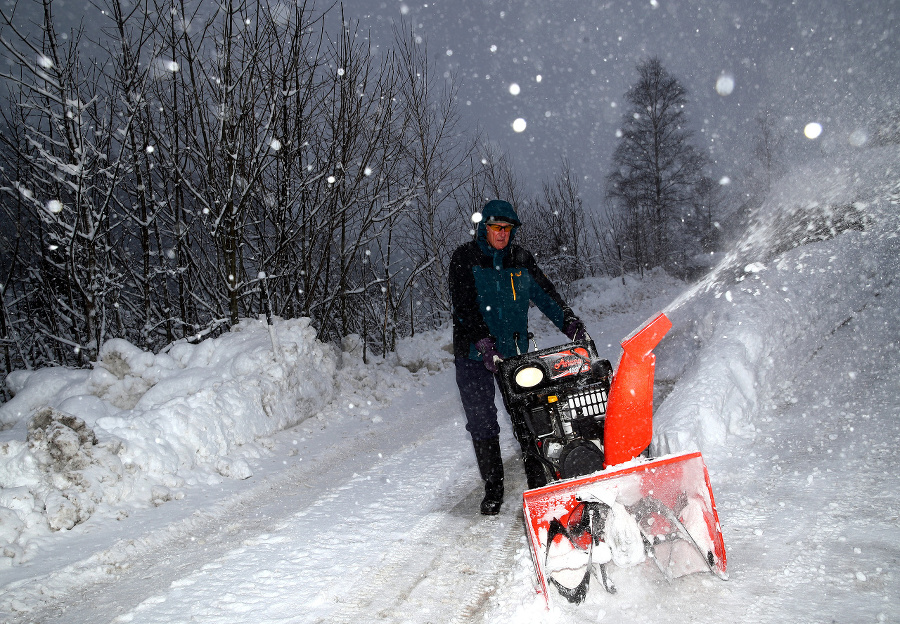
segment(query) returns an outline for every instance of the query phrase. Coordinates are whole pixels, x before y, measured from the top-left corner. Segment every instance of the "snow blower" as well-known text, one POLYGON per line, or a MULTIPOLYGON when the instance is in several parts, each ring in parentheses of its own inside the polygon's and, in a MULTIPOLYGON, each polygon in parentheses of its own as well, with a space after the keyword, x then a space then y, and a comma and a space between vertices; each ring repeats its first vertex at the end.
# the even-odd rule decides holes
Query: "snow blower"
POLYGON ((622 342, 623 354, 615 375, 609 362, 599 358, 592 339, 517 355, 499 363, 499 385, 517 437, 525 453, 531 454, 544 468, 547 485, 523 492, 525 524, 540 587, 549 607, 552 601, 549 585, 567 600, 578 604, 585 598, 592 575, 612 594, 616 591, 607 569, 609 563, 627 568, 652 559, 667 580, 705 570, 725 579, 726 555, 706 466, 699 451, 649 459, 649 447, 652 436, 652 406, 655 357, 652 351, 672 325, 662 313, 622 342))

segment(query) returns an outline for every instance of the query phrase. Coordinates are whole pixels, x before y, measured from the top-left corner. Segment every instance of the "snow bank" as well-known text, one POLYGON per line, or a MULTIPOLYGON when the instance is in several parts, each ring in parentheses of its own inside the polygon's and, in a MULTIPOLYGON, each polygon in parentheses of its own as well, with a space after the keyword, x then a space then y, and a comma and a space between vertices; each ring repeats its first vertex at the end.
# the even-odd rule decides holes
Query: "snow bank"
POLYGON ((451 333, 449 327, 417 334, 398 341, 395 351, 380 357, 369 355, 364 361, 361 344, 355 336, 346 337, 342 345, 340 368, 336 377, 336 396, 340 398, 329 408, 337 411, 350 409, 365 417, 369 416, 371 409, 389 405, 398 394, 412 387, 416 376, 434 373, 442 370, 453 362, 451 333))
MULTIPOLYGON (((784 179, 756 216, 756 221, 740 244, 707 276, 665 310, 675 326, 657 349, 657 379, 673 388, 656 412, 654 450, 657 454, 721 446, 729 434, 750 435, 755 430, 754 419, 761 401, 777 401, 790 393, 779 381, 790 378, 793 365, 812 355, 833 332, 872 302, 897 274, 900 263, 900 237, 896 219, 889 218, 900 197, 900 151, 896 147, 855 153, 842 160, 813 163, 784 179)), ((845 371, 834 371, 834 377, 822 383, 848 383, 845 371)))
POLYGON ((222 478, 245 479, 253 475, 247 460, 267 454, 265 438, 313 416, 327 418, 336 410, 355 409, 365 417, 371 406, 388 404, 396 393, 410 388, 415 375, 439 371, 453 361, 449 330, 426 332, 400 342, 396 353, 363 362, 360 340, 350 335, 339 350, 318 341, 308 318, 276 321, 271 334, 264 321, 244 320, 223 336, 195 344, 178 342, 159 354, 148 353, 122 339, 105 342, 91 371, 56 368, 13 372, 6 380, 15 397, 0 407, 0 544, 7 563, 26 561, 37 552, 35 537, 72 528, 98 513, 118 518, 128 514, 128 508, 160 504, 182 497, 185 486, 217 484, 222 478))
POLYGON ((100 510, 110 511, 121 504, 156 505, 180 496, 178 488, 200 482, 214 483, 223 477, 241 479, 252 476, 246 458, 263 452, 255 440, 312 416, 334 397, 337 355, 333 349, 318 342, 308 319, 280 321, 274 326, 277 349, 264 322, 243 320, 226 335, 197 344, 177 343, 156 356, 118 338, 105 343, 92 370, 45 369, 12 373, 7 380, 15 398, 0 407, 0 493, 0 516, 3 526, 0 543, 7 560, 24 557, 30 539, 49 530, 68 530, 100 510))

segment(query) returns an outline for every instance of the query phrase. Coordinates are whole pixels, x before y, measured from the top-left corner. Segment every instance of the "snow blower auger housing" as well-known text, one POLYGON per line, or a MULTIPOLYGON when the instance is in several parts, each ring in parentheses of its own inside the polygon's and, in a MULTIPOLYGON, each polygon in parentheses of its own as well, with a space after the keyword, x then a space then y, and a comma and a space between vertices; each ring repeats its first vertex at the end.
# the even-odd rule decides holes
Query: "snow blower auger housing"
POLYGON ((557 594, 576 604, 585 598, 591 576, 595 576, 608 592, 616 592, 606 565, 628 567, 652 559, 667 580, 704 570, 726 579, 726 555, 707 469, 699 451, 650 459, 646 456, 652 436, 652 402, 655 359, 652 351, 672 325, 662 313, 622 342, 623 353, 615 376, 608 361, 599 359, 592 340, 526 353, 501 362, 498 381, 517 436, 525 452, 534 455, 544 467, 548 484, 523 493, 525 523, 539 584, 548 606, 557 594))

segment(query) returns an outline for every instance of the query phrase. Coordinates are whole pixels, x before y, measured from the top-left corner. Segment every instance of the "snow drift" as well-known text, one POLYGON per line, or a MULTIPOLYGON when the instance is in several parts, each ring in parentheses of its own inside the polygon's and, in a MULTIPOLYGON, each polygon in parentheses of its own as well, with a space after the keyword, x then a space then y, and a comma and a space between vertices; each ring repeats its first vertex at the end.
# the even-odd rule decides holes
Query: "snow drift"
MULTIPOLYGON (((768 377, 785 362, 799 362, 809 358, 838 329, 876 299, 895 278, 900 260, 900 234, 895 212, 900 194, 900 150, 893 147, 854 152, 842 158, 823 160, 801 168, 782 180, 761 208, 745 236, 714 270, 665 309, 675 328, 658 348, 657 379, 675 385, 655 415, 655 450, 657 454, 723 446, 729 434, 748 435, 755 431, 754 418, 760 402, 782 391, 777 380, 768 377)), ((844 371, 835 371, 832 383, 850 382, 844 371)))
POLYGON ((263 321, 244 320, 223 336, 196 344, 178 343, 156 356, 117 338, 104 344, 92 370, 45 369, 15 372, 6 380, 16 397, 0 407, 0 421, 5 429, 0 440, 0 511, 3 521, 2 540, 7 558, 22 556, 29 537, 42 531, 68 529, 90 517, 100 507, 110 510, 123 503, 158 504, 179 496, 178 487, 200 481, 213 483, 222 477, 241 479, 252 475, 245 458, 262 452, 256 440, 312 416, 334 396, 338 354, 317 341, 307 318, 276 323, 277 350, 263 321))

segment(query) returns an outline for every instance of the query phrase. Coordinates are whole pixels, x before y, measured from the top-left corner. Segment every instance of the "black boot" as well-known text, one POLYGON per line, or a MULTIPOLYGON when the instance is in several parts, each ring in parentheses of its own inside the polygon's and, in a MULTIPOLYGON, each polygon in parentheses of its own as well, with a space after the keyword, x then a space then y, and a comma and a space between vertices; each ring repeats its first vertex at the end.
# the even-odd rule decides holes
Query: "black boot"
POLYGON ((504 490, 504 480, 503 465, 500 447, 499 438, 485 440, 472 440, 481 477, 485 482, 485 495, 480 507, 481 515, 495 515, 499 513, 503 498, 504 490))

